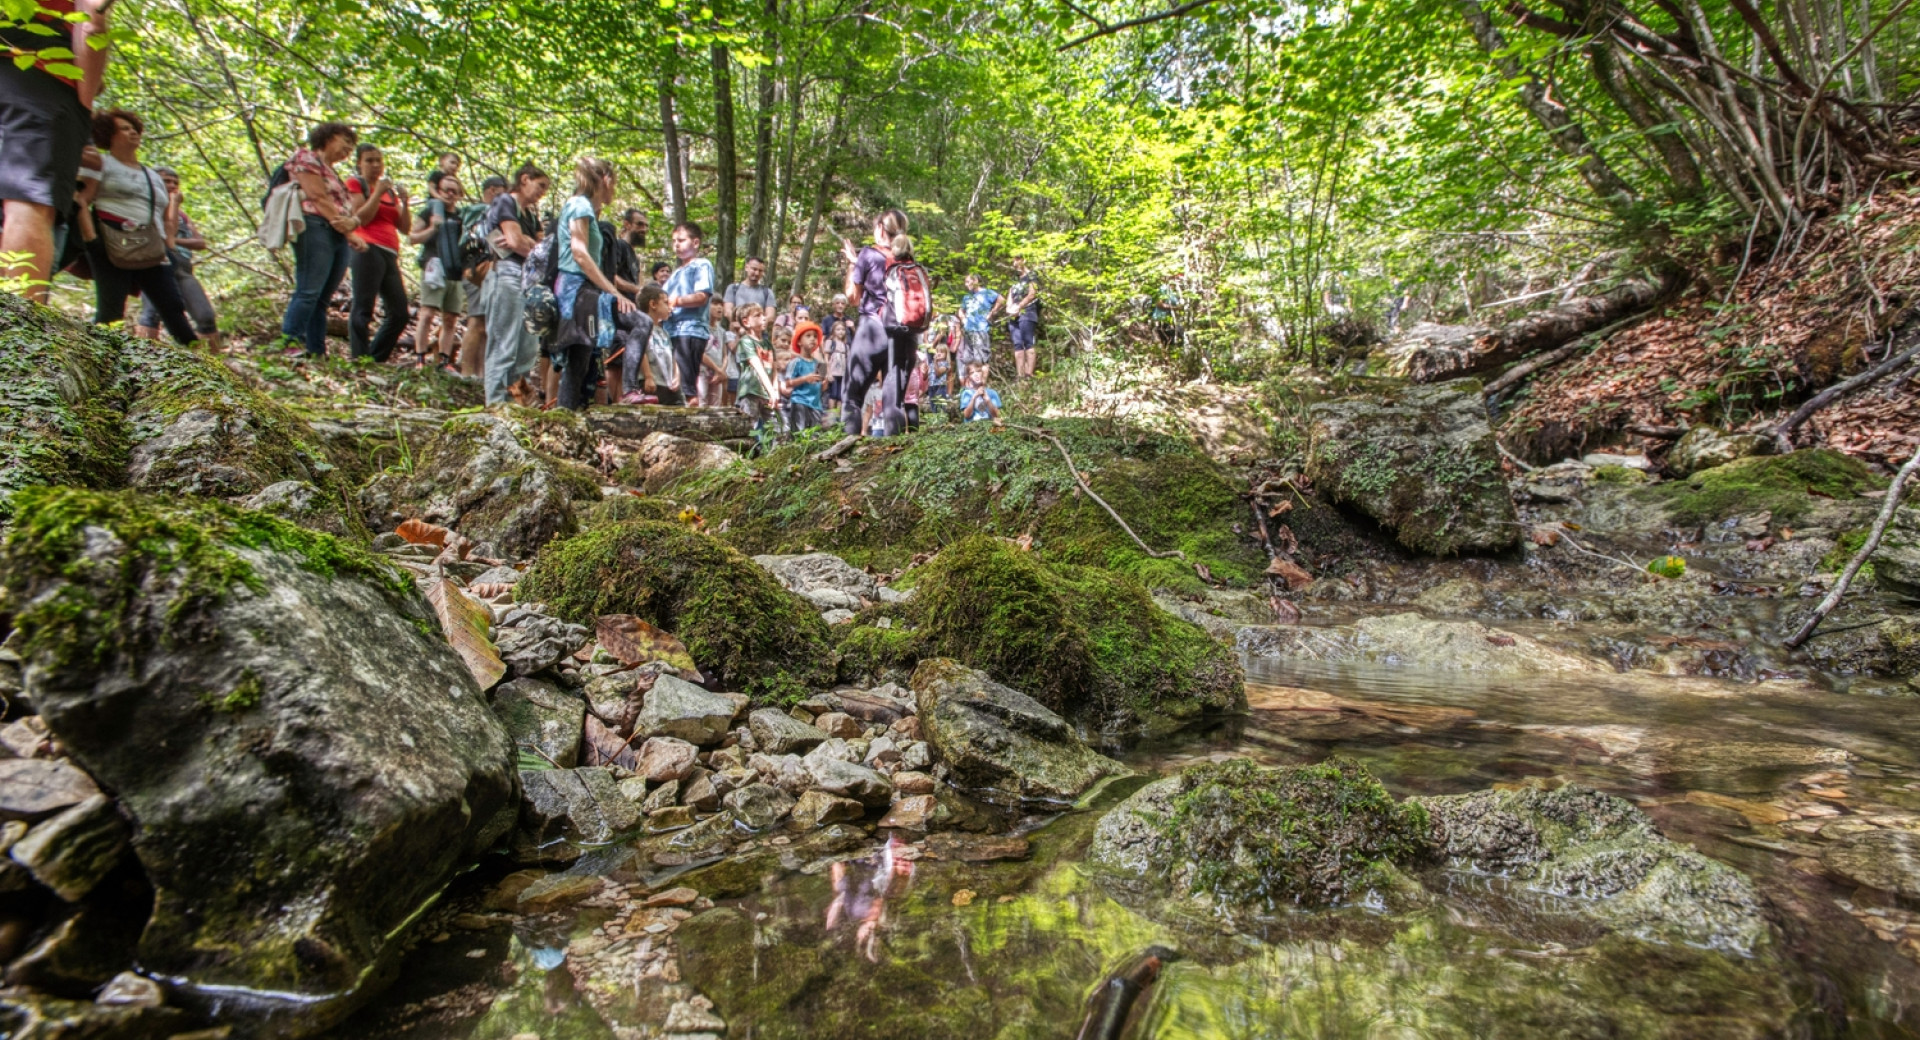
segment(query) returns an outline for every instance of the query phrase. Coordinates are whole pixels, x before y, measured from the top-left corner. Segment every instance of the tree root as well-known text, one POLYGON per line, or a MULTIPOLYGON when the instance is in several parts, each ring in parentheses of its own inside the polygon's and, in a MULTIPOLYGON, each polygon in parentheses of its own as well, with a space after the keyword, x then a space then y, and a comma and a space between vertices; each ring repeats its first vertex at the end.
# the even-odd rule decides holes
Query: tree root
POLYGON ((1886 529, 1895 513, 1908 481, 1920 465, 1920 448, 1899 470, 1887 492, 1882 508, 1866 540, 1850 561, 1832 589, 1795 634, 1784 642, 1787 649, 1796 649, 1810 638, 1819 624, 1835 609, 1856 575, 1879 546, 1886 529))

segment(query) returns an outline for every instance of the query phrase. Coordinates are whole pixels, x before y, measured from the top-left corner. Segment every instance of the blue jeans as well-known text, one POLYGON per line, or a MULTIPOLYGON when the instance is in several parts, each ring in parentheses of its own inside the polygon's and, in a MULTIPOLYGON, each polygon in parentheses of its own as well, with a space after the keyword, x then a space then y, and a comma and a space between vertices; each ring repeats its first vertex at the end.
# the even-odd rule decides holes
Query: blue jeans
POLYGON ((350 250, 344 235, 336 230, 323 218, 307 214, 305 231, 295 240, 296 287, 288 302, 282 325, 283 335, 303 340, 308 357, 320 357, 326 354, 327 305, 345 276, 350 250))

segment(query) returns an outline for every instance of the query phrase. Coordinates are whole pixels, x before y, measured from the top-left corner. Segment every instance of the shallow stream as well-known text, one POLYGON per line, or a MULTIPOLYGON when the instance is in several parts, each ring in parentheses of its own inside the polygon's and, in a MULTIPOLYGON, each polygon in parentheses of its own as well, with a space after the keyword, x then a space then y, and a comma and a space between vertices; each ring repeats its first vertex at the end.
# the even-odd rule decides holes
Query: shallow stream
POLYGON ((1125 1037, 1433 1036, 1902 1036, 1920 1034, 1920 919, 1828 875, 1821 850, 1864 829, 1920 830, 1920 699, 1849 698, 1796 682, 1744 683, 1631 675, 1572 681, 1485 681, 1400 668, 1314 665, 1249 661, 1249 717, 1119 756, 1142 774, 1164 773, 1199 759, 1243 755, 1278 766, 1343 754, 1365 763, 1396 795, 1449 794, 1550 777, 1588 785, 1635 801, 1669 837, 1746 871, 1773 906, 1781 937, 1763 961, 1606 935, 1494 880, 1448 874, 1428 881, 1436 902, 1413 912, 1365 908, 1268 915, 1257 936, 1235 933, 1192 909, 1153 908, 1080 867, 1095 820, 1139 782, 1113 784, 1083 809, 1022 824, 1032 852, 1023 859, 967 863, 960 856, 994 854, 1004 837, 954 838, 917 848, 843 831, 849 848, 827 855, 722 863, 681 877, 632 879, 629 898, 684 882, 718 905, 673 925, 674 956, 641 967, 653 937, 620 930, 630 909, 604 897, 514 921, 482 910, 507 868, 478 872, 458 885, 388 995, 331 1035, 469 1040, 573 1040, 659 1036, 673 1004, 704 994, 733 1037, 1076 1037, 1088 1013, 1088 998, 1118 968, 1156 944, 1177 952, 1134 1009, 1125 1037), (1772 991, 1752 984, 1761 963, 1789 980, 1772 991))

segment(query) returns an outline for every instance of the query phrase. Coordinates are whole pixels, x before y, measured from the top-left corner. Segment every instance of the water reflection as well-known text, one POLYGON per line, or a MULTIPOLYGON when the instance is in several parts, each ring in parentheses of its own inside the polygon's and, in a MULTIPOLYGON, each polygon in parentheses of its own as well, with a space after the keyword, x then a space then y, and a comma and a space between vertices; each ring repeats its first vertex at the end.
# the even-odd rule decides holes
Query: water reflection
POLYGON ((855 949, 870 962, 878 964, 880 960, 880 931, 886 923, 889 900, 906 897, 912 883, 914 864, 909 846, 895 833, 877 852, 859 859, 836 861, 829 868, 833 897, 825 912, 825 929, 831 935, 844 922, 855 922, 855 949))

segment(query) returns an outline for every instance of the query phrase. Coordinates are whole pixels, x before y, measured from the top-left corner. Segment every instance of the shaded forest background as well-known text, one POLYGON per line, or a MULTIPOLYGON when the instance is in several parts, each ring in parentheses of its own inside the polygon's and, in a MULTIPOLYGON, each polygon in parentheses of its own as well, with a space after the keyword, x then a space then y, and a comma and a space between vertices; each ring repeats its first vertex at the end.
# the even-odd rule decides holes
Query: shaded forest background
MULTIPOLYGON (((101 104, 127 106, 149 119, 147 158, 184 174, 189 209, 216 242, 200 270, 236 327, 267 324, 283 301, 291 267, 253 241, 265 177, 319 119, 345 118, 381 147, 417 201, 438 152, 461 153, 467 187, 528 160, 564 176, 579 154, 601 155, 621 169, 621 200, 650 214, 649 258, 665 258, 665 229, 683 214, 702 223, 723 279, 751 253, 770 260, 777 289, 822 301, 839 277, 832 231, 861 236, 863 214, 900 205, 949 304, 971 270, 1004 289, 1014 252, 1035 260, 1050 283, 1046 344, 1051 356, 1152 356, 1185 376, 1252 381, 1302 369, 1325 372, 1384 325, 1390 301, 1405 294, 1407 319, 1487 325, 1636 282, 1687 287, 1694 318, 1665 333, 1671 371, 1650 369, 1645 409, 1628 401, 1601 418, 1615 430, 1686 414, 1734 425, 1788 405, 1877 357, 1904 323, 1918 232, 1908 224, 1917 20, 1910 0, 1328 0, 1245 0, 879 4, 870 0, 400 0, 142 0, 115 10, 123 39, 101 104), (1176 273, 1183 335, 1164 345, 1144 331, 1147 305, 1176 273), (1767 295, 1823 276, 1818 318, 1768 312, 1767 295), (1358 329, 1333 327, 1347 307, 1358 329)), ((1534 401, 1536 427, 1582 422, 1534 401)))

